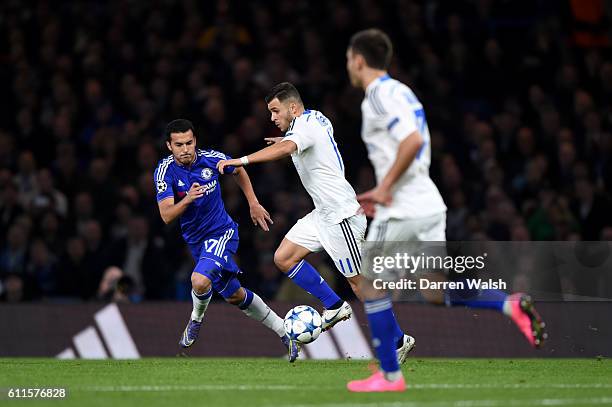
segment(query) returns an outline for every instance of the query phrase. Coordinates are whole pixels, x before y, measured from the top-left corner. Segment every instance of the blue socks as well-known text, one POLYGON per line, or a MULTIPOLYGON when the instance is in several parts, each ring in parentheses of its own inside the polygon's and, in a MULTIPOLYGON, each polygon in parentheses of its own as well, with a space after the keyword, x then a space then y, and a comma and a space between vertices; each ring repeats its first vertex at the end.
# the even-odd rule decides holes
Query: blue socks
POLYGON ((244 300, 238 305, 239 309, 244 310, 248 308, 251 304, 253 301, 254 296, 253 292, 248 289, 244 287, 243 288, 246 294, 244 300))
POLYGON ((390 297, 385 298, 369 301, 371 300, 365 300, 365 311, 368 318, 372 339, 372 343, 377 357, 380 362, 381 369, 386 373, 392 373, 400 370, 396 352, 396 341, 395 337, 398 327, 393 312, 390 297))
POLYGON ((454 306, 466 306, 471 308, 492 309, 502 312, 504 311, 504 303, 508 295, 504 292, 500 290, 490 289, 485 289, 481 290, 445 290, 445 301, 447 305, 454 306))
POLYGON ((398 323, 395 315, 392 310, 394 326, 394 337, 397 349, 398 348, 399 348, 403 343, 404 332, 403 332, 398 323))
POLYGON ((327 309, 333 309, 337 308, 342 304, 342 300, 340 298, 329 286, 316 270, 309 263, 303 260, 290 269, 287 275, 293 282, 306 291, 320 300, 327 309))

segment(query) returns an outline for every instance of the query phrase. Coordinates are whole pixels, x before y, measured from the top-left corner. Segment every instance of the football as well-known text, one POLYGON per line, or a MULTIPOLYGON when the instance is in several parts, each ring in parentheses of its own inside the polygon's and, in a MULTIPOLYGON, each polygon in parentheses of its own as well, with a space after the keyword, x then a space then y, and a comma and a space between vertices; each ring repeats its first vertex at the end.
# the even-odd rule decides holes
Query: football
POLYGON ((318 338, 322 331, 322 322, 320 314, 312 307, 304 305, 300 305, 291 309, 286 315, 284 321, 284 326, 286 333, 290 338, 303 344, 307 344, 312 342, 318 338))

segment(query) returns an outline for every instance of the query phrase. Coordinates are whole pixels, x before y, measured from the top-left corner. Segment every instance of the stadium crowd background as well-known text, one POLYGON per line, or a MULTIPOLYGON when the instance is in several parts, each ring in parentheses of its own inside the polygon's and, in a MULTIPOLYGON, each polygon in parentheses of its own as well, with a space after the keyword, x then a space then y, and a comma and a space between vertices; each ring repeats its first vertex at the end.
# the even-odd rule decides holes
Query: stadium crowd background
MULTIPOLYGON (((165 226, 159 217, 152 176, 157 161, 168 154, 163 137, 164 124, 177 117, 189 118, 196 124, 199 148, 214 148, 237 157, 265 146, 262 138, 279 134, 270 123, 263 96, 276 82, 291 81, 299 88, 307 107, 323 111, 332 121, 350 181, 358 193, 374 185, 373 177, 360 136, 360 91, 350 88, 345 69, 345 51, 350 36, 360 28, 381 27, 391 35, 396 49, 390 75, 412 86, 425 106, 432 139, 432 175, 448 206, 448 240, 612 240, 610 193, 612 185, 612 61, 610 53, 610 3, 594 0, 327 1, 91 1, 3 1, 0 6, 0 93, 3 101, 0 116, 0 297, 6 301, 46 300, 50 301, 188 299, 192 262, 176 224, 165 226)), ((227 210, 241 226, 241 244, 238 252, 245 285, 267 298, 289 298, 296 291, 273 265, 273 251, 291 225, 313 207, 289 160, 248 168, 261 203, 270 211, 275 222, 269 234, 252 227, 245 200, 231 178, 221 182, 227 210)), ((321 254, 311 261, 329 278, 337 278, 321 254)))

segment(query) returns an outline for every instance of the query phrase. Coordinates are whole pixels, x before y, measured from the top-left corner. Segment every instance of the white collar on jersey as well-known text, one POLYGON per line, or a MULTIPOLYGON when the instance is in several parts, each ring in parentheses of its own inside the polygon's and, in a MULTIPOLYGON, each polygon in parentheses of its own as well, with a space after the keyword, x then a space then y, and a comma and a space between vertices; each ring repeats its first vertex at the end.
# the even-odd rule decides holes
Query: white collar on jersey
POLYGON ((388 73, 384 73, 386 74, 380 76, 374 80, 367 86, 365 91, 366 95, 367 95, 379 84, 390 79, 392 79, 391 78, 388 73))

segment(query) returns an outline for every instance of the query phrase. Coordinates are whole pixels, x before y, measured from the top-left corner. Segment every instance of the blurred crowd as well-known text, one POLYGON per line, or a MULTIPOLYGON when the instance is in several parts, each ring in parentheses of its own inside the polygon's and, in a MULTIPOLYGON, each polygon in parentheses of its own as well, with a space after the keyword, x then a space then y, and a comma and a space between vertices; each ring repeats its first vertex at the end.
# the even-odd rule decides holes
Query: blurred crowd
MULTIPOLYGON (((374 179, 360 136, 360 91, 350 87, 345 70, 345 52, 350 36, 359 29, 378 26, 390 34, 396 51, 390 74, 413 88, 424 104, 432 139, 432 175, 448 206, 448 240, 612 240, 612 69, 609 2, 601 0, 402 0, 310 1, 184 0, 34 1, 4 0, 0 5, 0 93, 4 106, 0 111, 0 298, 9 301, 44 299, 50 301, 188 299, 193 262, 182 241, 177 224, 165 226, 159 217, 152 174, 158 160, 168 155, 163 136, 164 125, 174 118, 188 118, 196 124, 198 147, 216 149, 237 157, 265 146, 262 138, 280 135, 270 122, 263 96, 276 82, 291 81, 298 87, 307 107, 320 110, 332 120, 349 180, 358 192, 373 186, 374 179)), ((294 222, 313 208, 289 160, 247 168, 259 199, 275 220, 268 234, 252 226, 245 199, 230 176, 222 184, 226 208, 241 226, 239 256, 244 284, 267 298, 285 298, 295 291, 272 263, 274 249, 294 222)), ((335 274, 320 254, 311 261, 333 280, 335 274)), ((338 290, 347 294, 351 291, 338 278, 338 290)))

